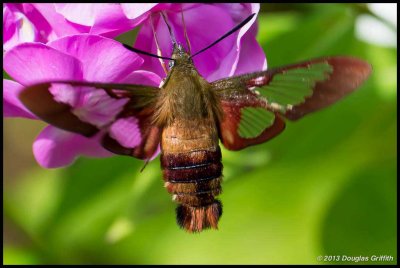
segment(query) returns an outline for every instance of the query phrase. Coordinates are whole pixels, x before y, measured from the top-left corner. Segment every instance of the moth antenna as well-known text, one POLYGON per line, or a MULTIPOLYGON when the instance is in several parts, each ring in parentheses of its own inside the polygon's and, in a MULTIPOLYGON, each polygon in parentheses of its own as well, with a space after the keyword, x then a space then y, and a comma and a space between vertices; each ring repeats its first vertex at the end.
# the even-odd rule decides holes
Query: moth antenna
POLYGON ((174 59, 167 57, 163 57, 149 53, 150 52, 143 51, 136 48, 130 46, 126 44, 122 43, 123 46, 127 49, 136 53, 138 53, 149 56, 157 58, 160 58, 170 60, 174 60, 174 59))
POLYGON ((168 24, 168 20, 164 12, 161 12, 161 14, 168 28, 170 35, 173 45, 175 45, 177 43, 171 27, 169 23, 168 24))
POLYGON ((181 7, 181 12, 182 22, 184 30, 184 34, 188 50, 189 54, 190 56, 191 54, 191 46, 190 41, 188 37, 187 30, 184 18, 183 10, 182 9, 182 4, 181 7))
POLYGON ((155 42, 157 49, 157 55, 160 57, 159 60, 163 69, 166 74, 168 73, 168 71, 166 67, 166 65, 163 59, 162 58, 162 53, 159 45, 157 36, 154 25, 153 17, 154 16, 150 15, 151 25, 155 42))
POLYGON ((250 21, 256 14, 257 13, 254 13, 252 14, 239 24, 225 34, 221 37, 208 46, 197 52, 189 58, 192 58, 197 55, 201 53, 210 48, 225 38, 232 34, 238 30, 250 21))

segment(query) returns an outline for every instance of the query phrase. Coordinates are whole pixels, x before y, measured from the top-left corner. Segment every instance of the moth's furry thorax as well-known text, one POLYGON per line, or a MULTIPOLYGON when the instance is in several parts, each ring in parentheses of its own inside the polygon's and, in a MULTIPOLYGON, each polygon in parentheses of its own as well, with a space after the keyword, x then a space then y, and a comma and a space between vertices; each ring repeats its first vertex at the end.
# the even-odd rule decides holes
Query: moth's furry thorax
POLYGON ((187 53, 182 53, 178 56, 174 53, 175 62, 166 79, 164 85, 160 90, 158 97, 155 104, 155 113, 152 121, 157 125, 162 127, 170 125, 173 121, 178 119, 191 120, 206 118, 212 119, 218 122, 221 118, 221 110, 219 100, 209 84, 198 72, 193 64, 192 60, 187 53))

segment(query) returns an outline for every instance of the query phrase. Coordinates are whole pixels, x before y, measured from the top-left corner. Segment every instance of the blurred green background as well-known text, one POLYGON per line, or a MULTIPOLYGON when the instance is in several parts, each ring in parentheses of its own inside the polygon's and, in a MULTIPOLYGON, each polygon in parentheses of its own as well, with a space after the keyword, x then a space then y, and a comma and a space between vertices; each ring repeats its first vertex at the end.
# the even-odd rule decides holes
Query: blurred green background
POLYGON ((34 160, 31 147, 33 140, 45 124, 22 119, 5 119, 4 126, 3 256, 5 264, 274 264, 292 264, 347 263, 343 262, 318 262, 317 255, 361 256, 388 255, 395 259, 391 262, 366 262, 370 264, 397 264, 396 193, 397 156, 396 125, 397 48, 370 44, 355 38, 355 21, 360 14, 371 14, 364 4, 263 4, 259 19, 259 40, 265 51, 270 67, 326 55, 353 55, 372 63, 373 72, 368 81, 357 91, 337 104, 294 123, 288 121, 286 131, 268 143, 238 152, 223 150, 224 178, 222 200, 224 208, 218 231, 206 231, 200 234, 188 234, 177 227, 175 220, 175 205, 162 185, 159 158, 151 162, 141 174, 143 162, 127 157, 100 159, 79 158, 71 167, 54 170, 41 169, 34 160))

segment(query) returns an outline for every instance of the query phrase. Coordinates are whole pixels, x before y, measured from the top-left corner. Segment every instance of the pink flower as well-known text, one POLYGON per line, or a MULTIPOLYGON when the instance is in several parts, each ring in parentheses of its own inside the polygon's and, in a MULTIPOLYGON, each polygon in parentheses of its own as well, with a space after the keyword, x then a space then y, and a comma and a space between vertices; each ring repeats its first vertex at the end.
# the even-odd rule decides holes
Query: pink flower
MULTIPOLYGON (((18 100, 17 95, 24 86, 51 80, 62 80, 89 81, 143 84, 158 86, 162 78, 153 73, 139 70, 144 60, 134 53, 127 50, 118 42, 104 37, 83 34, 60 38, 47 44, 33 43, 26 43, 16 46, 7 52, 4 57, 4 69, 16 82, 8 80, 3 80, 3 93, 4 115, 8 117, 22 117, 36 119, 18 100)), ((113 155, 101 147, 98 135, 92 138, 88 138, 53 127, 48 125, 39 135, 33 145, 34 155, 41 166, 49 168, 64 166, 72 163, 78 155, 103 157, 113 155)), ((73 113, 78 116, 81 120, 92 123, 100 128, 113 121, 128 99, 114 100, 102 91, 85 88, 73 89, 64 86, 55 88, 51 90, 56 100, 70 105, 73 109, 73 113)), ((120 131, 127 126, 118 120, 112 126, 111 134, 122 144, 135 144, 138 130, 134 122, 129 122, 133 132, 120 131)))
MULTIPOLYGON (((90 33, 112 37, 129 30, 138 25, 141 26, 134 47, 157 55, 156 47, 151 24, 153 20, 163 56, 169 57, 172 53, 171 39, 166 24, 159 13, 164 11, 178 42, 186 46, 184 35, 181 13, 182 10, 191 46, 191 52, 195 53, 216 40, 250 15, 259 12, 259 4, 200 4, 196 3, 184 4, 152 4, 57 4, 55 9, 69 21, 90 27, 90 33)), ((263 51, 256 40, 257 28, 256 16, 239 31, 203 53, 194 58, 194 62, 199 71, 207 80, 212 81, 229 76, 266 69, 266 59, 263 51)), ((162 76, 166 76, 157 58, 143 57, 145 61, 142 68, 156 73, 162 76)))
MULTIPOLYGON (((256 15, 254 18, 237 32, 194 58, 194 63, 201 75, 209 81, 214 81, 226 77, 266 69, 266 61, 264 53, 262 49, 256 40, 257 29, 256 20, 256 15)), ((253 13, 258 13, 260 4, 182 4, 183 13, 188 37, 190 41, 192 55, 216 40, 253 13)), ((153 18, 155 29, 161 49, 163 55, 170 56, 172 53, 171 39, 166 24, 159 13, 153 12, 153 18)), ((135 43, 136 48, 157 54, 156 47, 151 25, 151 19, 147 18, 143 23, 135 43)), ((186 46, 181 15, 181 4, 173 4, 165 13, 178 42, 186 46)), ((145 62, 142 68, 146 70, 151 70, 162 76, 164 72, 160 65, 159 60, 154 58, 144 57, 145 62)), ((124 4, 124 9, 128 16, 130 13, 126 6, 135 4, 124 4)))
POLYGON ((62 15, 56 12, 54 4, 31 4, 29 3, 21 4, 8 3, 3 5, 3 49, 8 50, 18 44, 26 42, 40 42, 45 43, 47 42, 63 36, 87 32, 89 28, 80 25, 76 25, 67 21, 62 15))
POLYGON ((55 39, 69 35, 84 33, 96 34, 112 38, 124 32, 131 30, 148 16, 147 11, 157 4, 137 4, 129 19, 125 14, 122 6, 118 4, 59 4, 37 3, 8 3, 3 5, 3 49, 7 50, 16 45, 25 42, 39 42, 46 43, 55 39))
MULTIPOLYGON (((63 16, 66 20, 75 24, 87 27, 87 32, 91 34, 96 34, 110 37, 114 37, 127 31, 131 30, 148 18, 151 13, 166 9, 166 10, 174 8, 177 9, 181 5, 171 4, 143 3, 141 4, 89 4, 90 3, 79 4, 73 3, 75 4, 54 4, 54 7, 57 13, 63 16)), ((36 4, 37 6, 42 4, 36 4)))
MULTIPOLYGON (((165 74, 158 59, 143 55, 139 56, 127 50, 119 43, 103 36, 112 37, 130 30, 139 25, 140 29, 135 44, 137 48, 157 55, 152 26, 153 21, 163 56, 171 57, 172 51, 171 38, 160 12, 164 11, 177 41, 186 47, 181 14, 182 9, 192 54, 212 43, 250 15, 259 11, 259 4, 82 4, 27 4, 37 16, 33 18, 27 12, 23 3, 23 11, 7 11, 9 18, 3 20, 3 28, 8 31, 5 35, 15 38, 15 30, 19 24, 12 16, 21 13, 31 22, 35 33, 43 31, 46 35, 27 40, 47 43, 22 43, 9 50, 3 58, 4 69, 15 81, 3 80, 3 93, 4 115, 8 117, 20 117, 36 119, 18 100, 17 95, 25 87, 42 81, 61 80, 73 80, 140 84, 158 86, 165 74), (75 34, 80 32, 87 32, 91 34, 75 34)), ((195 65, 204 78, 211 81, 234 75, 266 69, 266 60, 262 49, 255 40, 257 30, 256 15, 252 20, 234 34, 194 58, 195 65)), ((114 100, 102 91, 85 88, 72 89, 68 86, 59 86, 50 89, 56 100, 70 105, 74 114, 83 121, 92 123, 100 128, 107 127, 111 137, 115 139, 122 145, 128 147, 137 146, 141 141, 137 118, 119 119, 112 123, 127 99, 114 100)), ((102 132, 91 139, 53 127, 48 125, 39 135, 33 145, 34 154, 39 164, 50 169, 71 164, 77 156, 107 157, 114 155, 103 149, 99 142, 102 132)), ((10 47, 24 40, 18 38, 18 42, 10 41, 10 47)))
POLYGON ((133 29, 136 26, 146 17, 145 13, 150 9, 157 4, 136 4, 136 6, 133 17, 129 18, 125 15, 123 8, 120 4, 87 4, 89 3, 81 4, 55 4, 55 9, 57 13, 63 16, 66 20, 75 24, 87 27, 87 32, 91 34, 97 34, 112 38, 120 34, 133 29))

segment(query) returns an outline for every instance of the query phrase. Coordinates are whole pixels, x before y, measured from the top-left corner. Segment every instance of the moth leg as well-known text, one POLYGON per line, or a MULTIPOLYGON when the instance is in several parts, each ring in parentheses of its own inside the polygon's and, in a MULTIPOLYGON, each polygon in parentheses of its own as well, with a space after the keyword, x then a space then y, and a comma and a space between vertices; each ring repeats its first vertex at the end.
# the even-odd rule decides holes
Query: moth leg
POLYGON ((110 89, 104 89, 108 96, 110 96, 112 98, 118 99, 119 97, 110 89))
MULTIPOLYGON (((156 32, 154 26, 154 22, 152 16, 152 14, 150 17, 151 23, 154 39, 155 39, 155 43, 157 47, 157 55, 161 57, 162 57, 162 53, 159 45, 156 32)), ((166 65, 163 59, 161 58, 159 58, 159 60, 163 69, 166 75, 168 72, 166 65)))
POLYGON ((181 14, 182 22, 184 30, 184 34, 188 50, 189 54, 190 56, 191 54, 191 44, 188 36, 185 22, 182 8, 182 4, 181 6, 181 14))

